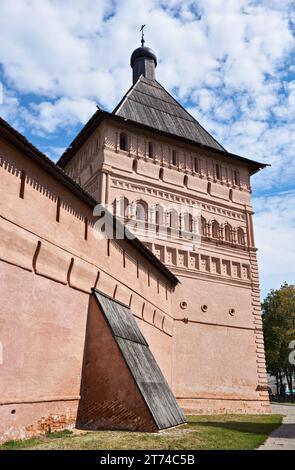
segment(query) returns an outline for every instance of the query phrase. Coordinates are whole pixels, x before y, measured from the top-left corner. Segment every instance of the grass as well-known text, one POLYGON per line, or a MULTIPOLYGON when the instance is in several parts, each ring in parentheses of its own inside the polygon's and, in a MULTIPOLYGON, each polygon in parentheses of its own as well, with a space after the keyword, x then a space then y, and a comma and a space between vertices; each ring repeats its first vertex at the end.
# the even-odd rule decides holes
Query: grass
POLYGON ((265 441, 269 433, 282 423, 282 415, 216 415, 214 416, 188 416, 188 424, 156 434, 118 431, 73 432, 68 430, 57 432, 26 440, 9 441, 0 446, 1 450, 33 449, 46 450, 54 449, 61 450, 132 450, 136 449, 151 450, 193 450, 226 450, 241 449, 248 450, 255 449, 265 441))
POLYGON ((32 448, 40 443, 38 438, 30 438, 32 439, 22 440, 11 440, 6 442, 1 446, 1 450, 11 450, 28 449, 32 448))

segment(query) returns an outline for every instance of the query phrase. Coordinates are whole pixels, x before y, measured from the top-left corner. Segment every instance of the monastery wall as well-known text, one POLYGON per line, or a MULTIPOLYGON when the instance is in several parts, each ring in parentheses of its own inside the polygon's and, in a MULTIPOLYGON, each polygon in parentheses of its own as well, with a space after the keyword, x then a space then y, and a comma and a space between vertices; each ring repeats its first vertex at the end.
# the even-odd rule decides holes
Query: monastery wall
POLYGON ((95 287, 130 306, 167 380, 171 383, 173 320, 171 314, 171 296, 173 288, 168 279, 127 240, 108 241, 104 238, 99 240, 95 237, 94 228, 97 217, 93 216, 92 209, 76 195, 32 160, 2 139, 0 143, 0 314, 1 319, 0 336, 1 355, 0 412, 0 441, 22 438, 41 432, 50 431, 74 425, 79 399, 86 326, 91 288, 95 287))

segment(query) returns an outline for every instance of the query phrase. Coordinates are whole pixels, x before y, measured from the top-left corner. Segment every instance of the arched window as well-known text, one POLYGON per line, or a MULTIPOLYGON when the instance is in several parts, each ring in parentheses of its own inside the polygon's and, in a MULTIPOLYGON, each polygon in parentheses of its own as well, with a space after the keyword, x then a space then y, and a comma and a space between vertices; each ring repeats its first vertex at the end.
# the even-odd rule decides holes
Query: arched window
POLYGON ((154 158, 154 144, 151 142, 149 142, 148 145, 148 157, 150 158, 154 158))
POLYGON ((231 242, 232 240, 232 229, 230 225, 228 224, 226 224, 224 228, 224 237, 225 241, 231 242))
POLYGON ((187 232, 193 232, 193 219, 192 214, 191 214, 187 212, 185 213, 184 214, 184 231, 187 232))
POLYGON ((206 220, 202 215, 201 220, 201 235, 203 236, 207 236, 207 224, 206 220))
POLYGON ((172 229, 178 229, 179 225, 179 219, 178 212, 174 209, 173 208, 170 212, 169 217, 169 227, 172 229))
POLYGON ((140 221, 145 222, 148 220, 148 207, 146 202, 141 200, 137 202, 136 203, 136 210, 135 212, 136 216, 136 220, 140 221))
POLYGON ((245 236, 244 231, 240 226, 237 231, 237 243, 240 245, 245 245, 245 236))
POLYGON ((120 135, 120 143, 119 141, 120 150, 127 151, 127 143, 128 141, 127 134, 123 132, 121 132, 120 135))
POLYGON ((219 239, 219 223, 217 221, 213 221, 212 224, 212 237, 218 239, 219 239))
POLYGON ((173 149, 172 152, 172 164, 173 166, 177 166, 177 151, 173 149))

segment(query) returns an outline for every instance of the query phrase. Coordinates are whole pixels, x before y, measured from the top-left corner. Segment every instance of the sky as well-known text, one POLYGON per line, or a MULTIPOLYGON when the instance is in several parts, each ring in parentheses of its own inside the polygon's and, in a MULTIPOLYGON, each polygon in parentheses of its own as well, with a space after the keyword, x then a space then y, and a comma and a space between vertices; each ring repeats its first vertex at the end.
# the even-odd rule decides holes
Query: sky
POLYGON ((157 79, 229 151, 251 159, 272 164, 252 178, 255 232, 260 270, 262 299, 271 288, 279 288, 284 282, 295 283, 295 187, 294 183, 295 171, 295 0, 169 0, 18 0, 0 0, 0 115, 51 158, 56 161, 98 106, 111 112, 131 84, 130 54, 140 43, 139 26, 146 24, 145 33, 146 45, 154 49, 158 58, 157 79))

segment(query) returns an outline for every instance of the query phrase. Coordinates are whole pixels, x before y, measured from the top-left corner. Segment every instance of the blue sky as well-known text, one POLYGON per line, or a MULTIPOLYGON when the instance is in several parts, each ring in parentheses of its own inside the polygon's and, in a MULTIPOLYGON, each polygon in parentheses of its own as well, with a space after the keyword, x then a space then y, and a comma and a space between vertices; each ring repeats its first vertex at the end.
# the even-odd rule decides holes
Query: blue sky
POLYGON ((97 105, 111 112, 131 84, 130 54, 139 44, 139 25, 146 23, 146 44, 155 50, 158 57, 157 78, 228 150, 252 159, 272 163, 270 167, 252 178, 255 214, 256 243, 259 249, 262 296, 271 288, 277 288, 285 281, 294 283, 295 273, 294 226, 295 188, 294 184, 295 168, 295 40, 295 0, 200 0, 196 1, 124 0, 41 0, 1 0, 0 13, 0 79, 3 99, 0 108, 0 114, 39 148, 52 158, 56 160, 95 110, 97 105))

